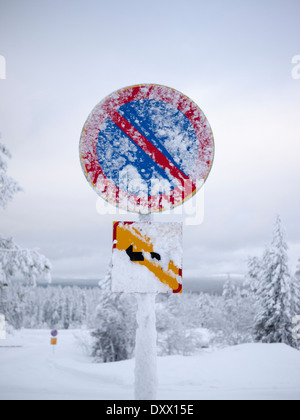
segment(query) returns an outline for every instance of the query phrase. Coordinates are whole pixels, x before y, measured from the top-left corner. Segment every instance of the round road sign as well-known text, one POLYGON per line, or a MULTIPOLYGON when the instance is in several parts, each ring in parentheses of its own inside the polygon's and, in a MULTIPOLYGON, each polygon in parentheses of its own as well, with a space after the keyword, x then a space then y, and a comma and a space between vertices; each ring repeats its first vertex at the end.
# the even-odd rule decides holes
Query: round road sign
POLYGON ((102 198, 115 205, 130 211, 144 213, 162 211, 179 205, 196 193, 208 176, 213 162, 214 152, 214 141, 211 128, 201 109, 190 99, 174 89, 154 84, 145 84, 125 88, 113 93, 96 106, 86 121, 82 132, 80 144, 80 155, 82 167, 88 181, 102 198))

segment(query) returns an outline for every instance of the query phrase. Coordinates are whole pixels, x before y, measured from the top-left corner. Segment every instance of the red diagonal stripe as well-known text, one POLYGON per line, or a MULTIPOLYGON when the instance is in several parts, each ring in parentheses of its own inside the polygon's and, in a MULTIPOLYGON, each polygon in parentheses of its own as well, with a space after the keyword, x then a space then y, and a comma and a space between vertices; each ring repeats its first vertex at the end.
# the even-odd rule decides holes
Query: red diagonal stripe
POLYGON ((176 178, 182 185, 184 181, 190 179, 178 168, 161 152, 150 142, 133 126, 121 115, 117 111, 112 109, 113 110, 109 110, 109 116, 114 123, 127 135, 154 161, 165 170, 168 169, 171 175, 176 178))

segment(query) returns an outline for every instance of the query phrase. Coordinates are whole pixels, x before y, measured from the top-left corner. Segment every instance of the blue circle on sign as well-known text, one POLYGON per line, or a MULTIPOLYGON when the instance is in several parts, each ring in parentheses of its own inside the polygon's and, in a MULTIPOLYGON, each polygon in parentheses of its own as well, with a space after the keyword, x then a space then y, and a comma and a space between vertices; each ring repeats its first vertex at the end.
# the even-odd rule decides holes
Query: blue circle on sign
POLYGON ((57 330, 53 330, 51 333, 52 338, 53 337, 57 337, 58 335, 58 331, 57 330))
MULTIPOLYGON (((167 158, 175 166, 188 177, 196 164, 198 157, 198 145, 196 132, 189 119, 179 110, 175 106, 163 101, 152 99, 143 99, 126 103, 119 108, 118 112, 167 158)), ((167 171, 160 166, 108 117, 99 133, 97 147, 97 156, 101 167, 106 177, 111 180, 118 188, 122 188, 122 173, 127 177, 126 181, 137 180, 136 186, 137 190, 130 193, 139 193, 141 180, 149 192, 153 181, 165 182, 167 190, 171 191, 178 187, 178 181, 167 171)), ((130 187, 135 189, 134 184, 130 187)))

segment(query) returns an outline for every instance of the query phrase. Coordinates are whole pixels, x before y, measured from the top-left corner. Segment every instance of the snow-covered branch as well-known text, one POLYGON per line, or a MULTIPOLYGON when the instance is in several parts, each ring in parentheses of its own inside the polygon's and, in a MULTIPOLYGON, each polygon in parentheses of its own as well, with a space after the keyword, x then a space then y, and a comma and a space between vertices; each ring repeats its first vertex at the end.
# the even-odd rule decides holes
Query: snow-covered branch
POLYGON ((7 148, 4 144, 0 143, 0 207, 6 209, 7 205, 13 198, 16 193, 22 191, 22 189, 18 183, 14 179, 7 175, 7 163, 6 158, 11 158, 11 154, 7 148))
POLYGON ((35 285, 38 278, 40 276, 46 277, 49 282, 51 281, 50 270, 51 272, 51 263, 47 258, 36 250, 22 248, 15 243, 12 238, 7 238, 1 235, 0 236, 0 266, 2 270, 2 278, 4 272, 5 280, 7 283, 11 277, 19 273, 25 277, 29 284, 35 285))

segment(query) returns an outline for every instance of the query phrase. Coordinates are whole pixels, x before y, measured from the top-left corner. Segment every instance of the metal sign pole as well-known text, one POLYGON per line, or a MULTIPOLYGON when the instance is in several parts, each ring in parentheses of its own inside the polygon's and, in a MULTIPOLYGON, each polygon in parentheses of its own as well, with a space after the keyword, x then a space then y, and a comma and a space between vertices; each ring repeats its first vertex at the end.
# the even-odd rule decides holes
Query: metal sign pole
MULTIPOLYGON (((136 296, 138 308, 137 311, 137 323, 135 357, 135 400, 155 400, 157 397, 157 341, 156 318, 155 305, 156 297, 156 293, 137 293, 136 296)), ((151 222, 151 213, 144 215, 140 215, 140 221, 147 222, 151 222)))
POLYGON ((137 313, 137 320, 138 326, 136 334, 135 365, 135 400, 155 400, 157 397, 157 342, 155 303, 156 294, 143 293, 145 294, 138 293, 136 297, 137 297, 138 308, 137 313))

